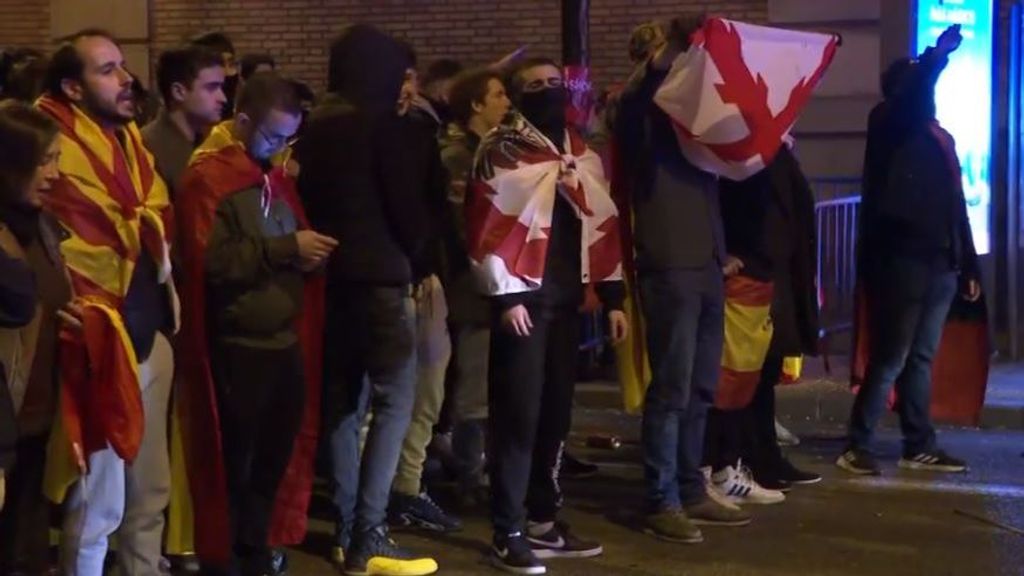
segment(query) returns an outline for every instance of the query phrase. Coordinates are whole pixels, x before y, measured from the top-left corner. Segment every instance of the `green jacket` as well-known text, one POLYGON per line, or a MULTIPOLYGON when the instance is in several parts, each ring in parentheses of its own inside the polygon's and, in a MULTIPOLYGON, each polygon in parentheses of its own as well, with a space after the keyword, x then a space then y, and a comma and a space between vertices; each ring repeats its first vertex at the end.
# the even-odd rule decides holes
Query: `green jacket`
POLYGON ((298 267, 297 221, 289 206, 279 198, 273 199, 266 214, 261 204, 262 190, 256 186, 227 196, 216 209, 214 224, 205 253, 206 280, 208 295, 207 310, 211 311, 214 341, 259 348, 280 349, 294 345, 298 339, 292 325, 301 310, 304 279, 298 267))

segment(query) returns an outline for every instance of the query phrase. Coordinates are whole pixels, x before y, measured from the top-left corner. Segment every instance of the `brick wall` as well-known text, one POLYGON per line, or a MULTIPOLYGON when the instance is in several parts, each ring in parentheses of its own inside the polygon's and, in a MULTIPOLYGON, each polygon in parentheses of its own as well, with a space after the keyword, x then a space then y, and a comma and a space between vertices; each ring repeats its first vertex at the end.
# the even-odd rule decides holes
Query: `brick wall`
MULTIPOLYGON (((321 89, 325 80, 327 45, 334 33, 348 22, 372 23, 412 42, 423 65, 439 57, 453 57, 472 65, 486 62, 527 43, 530 54, 559 57, 561 48, 560 1, 550 0, 151 0, 151 35, 156 51, 198 32, 218 28, 228 33, 235 41, 238 52, 265 51, 274 54, 283 70, 321 89)), ((631 27, 640 22, 689 10, 697 11, 709 4, 717 5, 712 12, 760 22, 766 18, 766 0, 722 0, 714 3, 701 0, 591 0, 591 46, 593 74, 598 85, 624 78, 629 70, 625 49, 631 27)))
POLYGON ((0 0, 0 47, 19 47, 44 48, 48 45, 49 27, 49 2, 37 0, 0 0))

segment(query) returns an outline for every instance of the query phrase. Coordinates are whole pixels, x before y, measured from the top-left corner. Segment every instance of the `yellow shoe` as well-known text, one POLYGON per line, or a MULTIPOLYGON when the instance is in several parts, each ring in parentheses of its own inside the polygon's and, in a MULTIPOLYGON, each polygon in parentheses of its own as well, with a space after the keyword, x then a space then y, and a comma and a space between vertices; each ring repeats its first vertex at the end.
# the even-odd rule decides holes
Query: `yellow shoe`
POLYGON ((388 535, 387 529, 382 526, 356 536, 345 560, 345 574, 352 576, 426 576, 438 572, 438 565, 432 558, 416 557, 408 551, 401 549, 388 535))

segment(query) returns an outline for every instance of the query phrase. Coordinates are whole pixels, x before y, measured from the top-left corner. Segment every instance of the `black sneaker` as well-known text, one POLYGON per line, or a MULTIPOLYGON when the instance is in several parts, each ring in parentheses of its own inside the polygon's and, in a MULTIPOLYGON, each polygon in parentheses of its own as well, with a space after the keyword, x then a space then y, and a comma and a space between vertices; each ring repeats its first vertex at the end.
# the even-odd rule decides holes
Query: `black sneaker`
POLYGON ((425 557, 417 557, 410 552, 401 548, 389 537, 386 527, 382 526, 354 536, 351 546, 346 555, 345 562, 345 574, 352 576, 425 576, 437 572, 438 566, 435 560, 425 557))
POLYGON ((582 479, 594 476, 599 472, 599 467, 595 464, 581 460, 564 451, 560 468, 560 476, 567 479, 582 479))
POLYGON ((490 559, 493 566, 500 570, 514 574, 533 575, 546 574, 546 567, 539 561, 526 537, 520 531, 506 536, 495 536, 490 559))
POLYGON ((456 532, 462 529, 462 522, 457 518, 448 514, 435 503, 425 491, 416 497, 393 492, 389 509, 389 522, 392 526, 403 527, 416 527, 435 532, 446 533, 456 532))
POLYGON ((775 476, 781 481, 791 485, 807 485, 819 483, 822 479, 821 475, 816 473, 803 470, 796 468, 786 457, 778 461, 774 467, 775 476))
POLYGON ((765 489, 787 493, 792 490, 792 484, 788 481, 780 477, 779 473, 775 469, 761 466, 761 467, 752 468, 751 471, 755 482, 765 489))
POLYGON ((840 468, 854 474, 868 476, 879 476, 881 472, 877 462, 871 454, 863 450, 857 449, 849 449, 836 460, 836 465, 840 468))
POLYGON ((952 457, 940 450, 927 451, 911 456, 904 456, 898 463, 899 467, 908 470, 953 473, 966 472, 967 466, 964 461, 952 457))
POLYGON ((540 559, 559 558, 588 558, 597 556, 603 553, 603 548, 599 543, 582 540, 572 533, 568 524, 559 521, 554 523, 551 529, 541 535, 534 536, 527 533, 527 539, 536 557, 540 559))

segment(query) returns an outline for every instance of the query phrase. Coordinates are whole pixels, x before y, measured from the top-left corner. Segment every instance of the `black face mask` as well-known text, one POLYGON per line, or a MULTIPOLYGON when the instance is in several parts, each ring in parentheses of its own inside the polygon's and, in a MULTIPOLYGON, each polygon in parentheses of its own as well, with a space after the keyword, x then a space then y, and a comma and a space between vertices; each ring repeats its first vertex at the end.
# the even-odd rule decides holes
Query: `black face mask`
POLYGON ((239 75, 225 77, 222 88, 226 101, 222 109, 222 119, 225 120, 233 117, 235 101, 240 79, 239 75))
POLYGON ((557 146, 562 148, 566 126, 566 116, 565 112, 569 97, 568 91, 563 87, 558 88, 546 88, 536 92, 522 93, 519 100, 519 109, 529 122, 538 128, 557 146))

